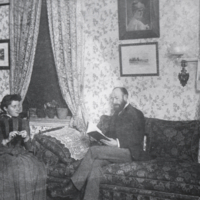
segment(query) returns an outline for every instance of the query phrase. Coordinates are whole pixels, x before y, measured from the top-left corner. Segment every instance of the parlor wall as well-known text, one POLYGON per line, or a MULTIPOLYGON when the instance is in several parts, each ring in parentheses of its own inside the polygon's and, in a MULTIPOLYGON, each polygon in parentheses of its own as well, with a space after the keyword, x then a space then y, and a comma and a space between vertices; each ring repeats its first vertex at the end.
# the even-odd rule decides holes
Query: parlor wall
MULTIPOLYGON (((129 101, 138 108, 142 110, 147 117, 153 117, 174 120, 180 120, 195 119, 198 113, 196 112, 199 99, 199 94, 195 88, 197 63, 189 63, 187 69, 190 74, 189 80, 186 86, 182 87, 177 77, 181 69, 180 64, 176 62, 168 57, 168 48, 171 44, 186 45, 188 49, 188 56, 193 57, 197 57, 199 53, 199 0, 175 0, 171 1, 165 0, 160 1, 160 38, 125 40, 119 40, 118 25, 118 15, 117 0, 85 0, 85 7, 82 12, 85 21, 84 26, 85 37, 84 67, 85 68, 84 97, 88 118, 97 123, 100 115, 105 114, 109 114, 110 107, 109 100, 110 93, 115 86, 123 86, 127 88, 130 94, 129 101), (150 42, 158 42, 159 64, 159 76, 120 77, 119 52, 118 48, 119 44, 147 43, 150 42)), ((9 6, 0 6, 0 39, 9 39, 9 6)), ((9 93, 9 70, 0 70, 0 101, 4 95, 9 93)))

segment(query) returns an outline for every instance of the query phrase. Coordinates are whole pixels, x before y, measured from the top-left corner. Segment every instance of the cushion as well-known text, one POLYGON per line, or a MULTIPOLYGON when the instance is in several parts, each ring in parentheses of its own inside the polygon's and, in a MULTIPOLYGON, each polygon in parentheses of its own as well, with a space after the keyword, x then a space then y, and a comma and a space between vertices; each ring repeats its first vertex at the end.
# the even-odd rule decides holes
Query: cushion
POLYGON ((54 154, 58 157, 60 161, 66 164, 70 163, 75 159, 72 159, 69 151, 60 141, 52 137, 44 135, 38 134, 34 136, 34 140, 38 142, 44 149, 48 150, 54 154))
POLYGON ((34 150, 34 154, 37 158, 40 161, 44 163, 45 163, 46 166, 53 166, 60 162, 60 160, 58 156, 57 156, 51 151, 45 148, 37 141, 35 140, 33 140, 34 150))
POLYGON ((149 151, 150 155, 160 157, 171 158, 190 161, 194 162, 198 162, 198 158, 199 136, 199 121, 195 120, 191 121, 170 121, 158 119, 152 119, 151 122, 151 127, 148 133, 149 135, 148 147, 147 148, 149 151))

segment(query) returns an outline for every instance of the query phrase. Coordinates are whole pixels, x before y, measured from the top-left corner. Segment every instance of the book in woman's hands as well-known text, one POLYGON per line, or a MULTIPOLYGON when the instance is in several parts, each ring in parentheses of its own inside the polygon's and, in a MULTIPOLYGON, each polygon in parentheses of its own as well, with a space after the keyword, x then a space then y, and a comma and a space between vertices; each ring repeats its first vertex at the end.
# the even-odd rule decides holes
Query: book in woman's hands
POLYGON ((93 138, 98 141, 102 140, 103 139, 110 141, 110 139, 102 133, 102 131, 94 124, 90 122, 88 122, 87 129, 86 133, 93 138))

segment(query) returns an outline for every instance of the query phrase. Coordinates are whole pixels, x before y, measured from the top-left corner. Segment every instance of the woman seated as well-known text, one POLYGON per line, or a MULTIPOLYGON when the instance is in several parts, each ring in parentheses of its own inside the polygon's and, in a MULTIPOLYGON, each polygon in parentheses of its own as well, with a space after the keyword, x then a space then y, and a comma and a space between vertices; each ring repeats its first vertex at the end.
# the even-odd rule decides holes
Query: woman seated
POLYGON ((28 121, 19 117, 21 96, 15 94, 13 95, 6 95, 3 99, 1 103, 1 108, 4 112, 0 117, 0 199, 5 200, 46 200, 46 170, 44 164, 38 161, 34 156, 31 151, 32 148, 30 136, 29 125, 28 121))

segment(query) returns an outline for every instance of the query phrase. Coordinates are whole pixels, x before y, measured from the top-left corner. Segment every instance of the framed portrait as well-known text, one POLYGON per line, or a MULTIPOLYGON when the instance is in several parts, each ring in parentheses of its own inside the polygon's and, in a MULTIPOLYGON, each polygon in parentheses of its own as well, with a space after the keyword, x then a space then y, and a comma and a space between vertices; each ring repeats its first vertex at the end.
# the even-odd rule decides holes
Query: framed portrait
POLYGON ((158 64, 159 66, 158 53, 158 44, 157 42, 153 42, 151 43, 145 43, 127 44, 123 44, 119 45, 119 50, 120 56, 119 54, 120 62, 120 75, 123 76, 158 76, 159 74, 159 69, 158 64))
POLYGON ((0 40, 0 70, 9 69, 10 67, 10 53, 9 51, 10 47, 9 40, 0 40))
POLYGON ((11 0, 0 0, 0 6, 7 5, 9 5, 10 1, 11 0))
POLYGON ((134 39, 149 38, 156 38, 160 37, 159 18, 159 0, 118 0, 118 9, 119 31, 119 39, 122 40, 134 39))

